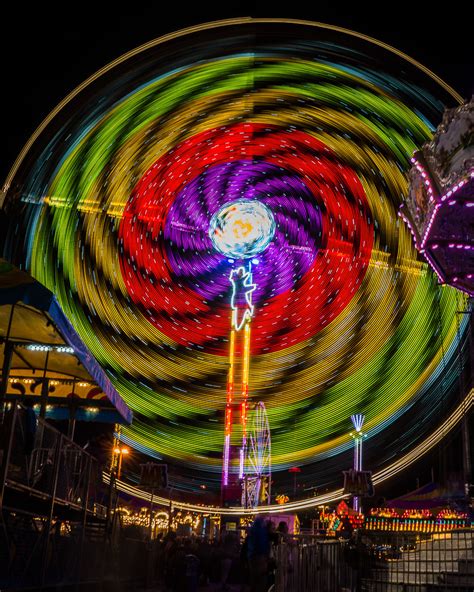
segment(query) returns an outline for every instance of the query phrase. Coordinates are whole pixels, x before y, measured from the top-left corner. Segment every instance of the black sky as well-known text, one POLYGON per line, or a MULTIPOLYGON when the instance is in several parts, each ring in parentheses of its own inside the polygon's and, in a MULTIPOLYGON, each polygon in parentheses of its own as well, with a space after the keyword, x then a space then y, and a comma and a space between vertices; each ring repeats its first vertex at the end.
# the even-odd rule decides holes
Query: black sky
POLYGON ((407 53, 431 69, 466 98, 473 93, 472 42, 471 22, 459 9, 450 11, 448 6, 433 11, 429 3, 403 0, 379 2, 297 1, 280 2, 276 1, 208 2, 130 2, 122 9, 118 3, 88 1, 65 5, 58 12, 44 3, 31 7, 19 2, 8 9, 8 17, 3 21, 0 41, 2 60, 3 112, 0 163, 0 177, 4 179, 20 149, 34 130, 61 99, 85 79, 110 61, 139 45, 166 33, 197 23, 238 16, 302 18, 341 26, 364 33, 386 42, 407 53))

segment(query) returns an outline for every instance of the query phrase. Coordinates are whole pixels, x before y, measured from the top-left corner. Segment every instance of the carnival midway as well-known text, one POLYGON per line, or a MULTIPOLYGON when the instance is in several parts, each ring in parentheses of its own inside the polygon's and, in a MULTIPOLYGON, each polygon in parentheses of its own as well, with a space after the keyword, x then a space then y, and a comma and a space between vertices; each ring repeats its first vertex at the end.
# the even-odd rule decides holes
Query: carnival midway
POLYGON ((474 192, 473 105, 420 63, 386 44, 353 31, 309 21, 243 18, 198 25, 158 38, 116 59, 70 93, 35 131, 13 165, 3 185, 0 277, 2 361, 0 400, 0 590, 113 590, 281 592, 425 592, 474 590, 474 548, 471 434, 473 400, 474 192))

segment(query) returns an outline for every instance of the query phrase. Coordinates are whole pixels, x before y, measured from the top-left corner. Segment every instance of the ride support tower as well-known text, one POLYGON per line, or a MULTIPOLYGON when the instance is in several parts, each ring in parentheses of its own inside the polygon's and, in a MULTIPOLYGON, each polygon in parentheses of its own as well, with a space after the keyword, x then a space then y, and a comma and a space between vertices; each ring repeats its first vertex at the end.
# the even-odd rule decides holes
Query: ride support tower
POLYGON ((224 429, 224 443, 221 490, 223 504, 240 503, 246 465, 247 449, 247 430, 250 366, 251 336, 251 323, 255 310, 252 293, 258 288, 253 279, 252 265, 258 265, 257 255, 265 250, 273 238, 276 226, 272 212, 260 201, 248 199, 241 199, 226 204, 214 214, 210 222, 209 234, 215 249, 226 255, 232 266, 229 277, 231 288, 231 315, 229 343, 229 363, 227 381, 224 429))
POLYGON ((227 394, 225 414, 225 432, 222 477, 222 494, 224 502, 227 497, 233 499, 240 497, 241 481, 244 477, 246 452, 247 452, 247 431, 251 329, 251 322, 255 307, 252 303, 252 294, 256 287, 252 279, 252 262, 245 265, 232 269, 230 276, 232 287, 232 295, 231 304, 232 308, 229 353, 229 367, 227 381, 227 394), (240 430, 232 436, 234 422, 239 422, 240 430), (236 355, 237 350, 241 352, 240 356, 236 355), (241 442, 239 439, 241 430, 241 442))

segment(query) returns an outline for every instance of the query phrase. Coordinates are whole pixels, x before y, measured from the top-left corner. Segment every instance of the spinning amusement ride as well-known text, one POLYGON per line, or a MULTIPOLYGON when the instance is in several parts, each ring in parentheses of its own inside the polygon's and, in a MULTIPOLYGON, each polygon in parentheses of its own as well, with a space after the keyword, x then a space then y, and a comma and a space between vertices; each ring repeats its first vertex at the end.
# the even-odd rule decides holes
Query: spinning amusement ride
POLYGON ((325 490, 341 485, 341 471, 350 464, 351 439, 347 430, 350 415, 365 415, 364 465, 387 479, 403 467, 394 465, 391 441, 408 454, 432 435, 455 406, 459 358, 458 337, 464 338, 467 319, 456 319, 465 297, 453 288, 440 286, 434 273, 416 249, 397 213, 407 192, 411 157, 432 137, 446 106, 457 107, 461 98, 427 69, 387 45, 350 31, 314 23, 281 20, 237 19, 193 27, 151 42, 116 60, 72 92, 38 129, 17 160, 5 184, 5 209, 10 221, 3 243, 4 254, 53 291, 68 318, 134 413, 135 421, 120 435, 125 444, 179 468, 174 486, 193 490, 196 480, 221 493, 224 504, 256 505, 270 500, 270 480, 284 484, 289 467, 301 466, 306 478, 325 490))
POLYGON ((255 257, 265 251, 274 237, 276 225, 274 217, 269 208, 259 201, 241 199, 224 205, 211 219, 209 234, 215 249, 227 257, 232 267, 229 278, 232 286, 229 361, 225 415, 225 430, 222 479, 222 499, 224 503, 231 501, 238 503, 241 499, 245 507, 258 505, 260 501, 270 502, 271 437, 264 402, 259 402, 255 407, 249 446, 247 429, 249 405, 248 401, 251 336, 251 321, 254 314, 253 293, 258 286, 253 281, 252 265, 258 265, 259 261, 255 257), (233 420, 236 414, 240 414, 240 426, 239 443, 232 442, 233 420))

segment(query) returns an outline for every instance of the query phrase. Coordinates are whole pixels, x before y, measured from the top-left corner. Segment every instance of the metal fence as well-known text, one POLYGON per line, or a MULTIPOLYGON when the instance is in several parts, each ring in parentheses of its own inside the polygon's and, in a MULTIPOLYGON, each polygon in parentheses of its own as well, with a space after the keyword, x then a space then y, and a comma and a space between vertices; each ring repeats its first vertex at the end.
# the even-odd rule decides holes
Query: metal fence
POLYGON ((34 420, 31 415, 32 411, 15 405, 4 414, 0 426, 0 505, 7 486, 44 495, 53 498, 55 502, 63 502, 83 510, 92 511, 96 501, 97 485, 100 480, 97 460, 76 444, 42 419, 36 420, 36 429, 32 428, 34 420))
POLYGON ((303 536, 305 537, 289 537, 276 547, 275 592, 317 592, 322 591, 333 592, 341 592, 345 590, 357 590, 357 578, 356 565, 352 564, 347 543, 336 540, 330 540, 319 537, 303 536))
POLYGON ((84 531, 79 523, 55 519, 47 544, 45 520, 30 520, 24 515, 9 515, 5 525, 12 535, 10 549, 0 546, 0 589, 7 591, 31 589, 38 590, 57 588, 63 589, 118 590, 121 585, 133 582, 144 585, 149 554, 147 542, 127 537, 124 532, 118 532, 113 541, 104 531, 103 526, 89 525, 84 531))
MULTIPOLYGON (((151 548, 146 540, 132 537, 114 521, 105 521, 102 502, 112 509, 112 485, 108 492, 108 504, 99 494, 98 461, 43 420, 39 420, 36 429, 31 429, 31 413, 15 405, 0 418, 0 589, 23 589, 29 587, 66 586, 110 582, 115 589, 121 582, 144 581, 153 566, 151 548)), ((350 540, 327 539, 313 535, 287 537, 276 547, 274 592, 474 592, 474 530, 465 529, 431 534, 410 532, 360 531, 350 540)))
POLYGON ((104 500, 98 494, 101 481, 97 460, 45 421, 36 419, 31 410, 15 405, 0 414, 0 589, 14 589, 83 582, 89 579, 103 579, 105 566, 112 545, 108 536, 106 519, 96 511, 104 500))
POLYGON ((289 537, 277 547, 275 582, 275 592, 474 592, 474 531, 469 529, 434 534, 360 531, 350 540, 330 540, 314 537, 289 537))
POLYGON ((474 532, 471 528, 431 534, 403 533, 365 533, 360 538, 360 552, 366 559, 361 581, 361 592, 407 591, 433 592, 442 590, 470 592, 474 592, 474 532))

